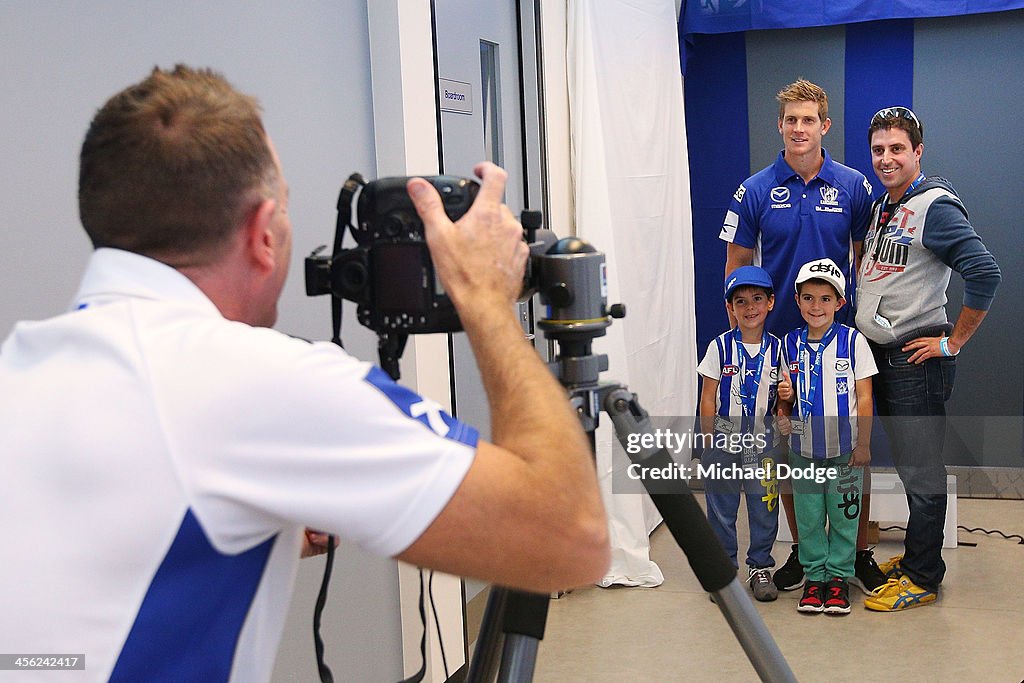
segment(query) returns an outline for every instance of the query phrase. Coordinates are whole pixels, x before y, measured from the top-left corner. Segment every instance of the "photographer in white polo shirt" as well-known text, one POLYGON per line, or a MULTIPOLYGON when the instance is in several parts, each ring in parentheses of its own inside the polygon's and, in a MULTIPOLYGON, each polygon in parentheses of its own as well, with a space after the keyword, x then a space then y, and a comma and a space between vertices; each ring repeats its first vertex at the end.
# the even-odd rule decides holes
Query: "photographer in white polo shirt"
POLYGON ((0 505, 3 515, 0 639, 6 652, 83 652, 88 665, 74 680, 269 680, 306 526, 336 535, 373 553, 513 587, 548 592, 598 580, 609 562, 607 528, 587 440, 562 388, 523 337, 514 312, 527 254, 521 227, 501 201, 506 173, 489 163, 476 168, 483 184, 471 210, 456 224, 448 220, 437 192, 422 178, 408 184, 442 283, 457 307, 476 357, 491 406, 493 443, 333 344, 300 341, 271 330, 292 253, 288 185, 254 99, 237 92, 217 73, 180 66, 153 74, 112 97, 95 115, 81 150, 79 196, 81 221, 96 248, 69 313, 48 320, 17 324, 0 351, 0 505))

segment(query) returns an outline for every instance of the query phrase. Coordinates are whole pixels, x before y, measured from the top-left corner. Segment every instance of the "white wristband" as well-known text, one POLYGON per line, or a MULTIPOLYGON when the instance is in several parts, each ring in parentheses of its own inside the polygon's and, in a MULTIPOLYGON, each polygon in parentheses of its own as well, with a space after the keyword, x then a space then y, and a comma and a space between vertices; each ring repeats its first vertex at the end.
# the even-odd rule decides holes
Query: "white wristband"
POLYGON ((949 337, 943 337, 940 341, 940 350, 944 356, 948 357, 957 355, 950 352, 948 345, 949 337))

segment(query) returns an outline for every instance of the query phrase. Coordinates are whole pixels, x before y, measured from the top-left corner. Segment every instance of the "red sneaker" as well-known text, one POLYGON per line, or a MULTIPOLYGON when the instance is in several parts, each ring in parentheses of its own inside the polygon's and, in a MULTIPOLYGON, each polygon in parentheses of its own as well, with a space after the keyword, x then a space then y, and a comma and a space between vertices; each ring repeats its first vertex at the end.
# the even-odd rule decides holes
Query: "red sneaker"
POLYGON ((849 586, 846 580, 842 578, 837 577, 830 580, 826 587, 826 595, 823 607, 823 611, 828 614, 836 614, 841 615, 850 613, 851 608, 848 596, 849 590, 849 586))
POLYGON ((818 613, 822 612, 824 608, 825 592, 825 583, 820 581, 806 581, 804 588, 803 595, 798 604, 798 612, 818 613))

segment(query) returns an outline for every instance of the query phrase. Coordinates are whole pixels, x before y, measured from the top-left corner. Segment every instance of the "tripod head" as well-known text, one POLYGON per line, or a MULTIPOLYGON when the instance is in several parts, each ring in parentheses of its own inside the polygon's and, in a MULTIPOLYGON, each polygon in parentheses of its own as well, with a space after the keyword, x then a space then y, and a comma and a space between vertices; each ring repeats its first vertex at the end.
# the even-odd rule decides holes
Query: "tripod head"
POLYGON ((534 270, 541 302, 546 306, 546 314, 536 323, 545 338, 558 343, 558 355, 550 364, 553 372, 567 388, 597 386, 599 373, 608 369, 607 354, 592 354, 592 343, 595 338, 604 335, 613 318, 624 318, 625 306, 621 304, 607 305, 607 279, 605 257, 590 244, 578 238, 572 237, 558 240, 541 255, 531 257, 531 266, 534 270))

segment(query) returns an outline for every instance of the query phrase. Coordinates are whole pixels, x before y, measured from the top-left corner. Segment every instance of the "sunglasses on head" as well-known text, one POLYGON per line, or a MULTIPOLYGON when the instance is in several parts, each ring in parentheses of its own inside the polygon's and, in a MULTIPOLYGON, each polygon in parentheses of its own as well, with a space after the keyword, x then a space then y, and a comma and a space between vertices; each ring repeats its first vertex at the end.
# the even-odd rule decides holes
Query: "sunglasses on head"
POLYGON ((915 113, 908 108, 901 106, 894 106, 881 109, 872 116, 871 125, 881 122, 901 118, 906 119, 914 123, 918 130, 922 130, 921 124, 915 113))

